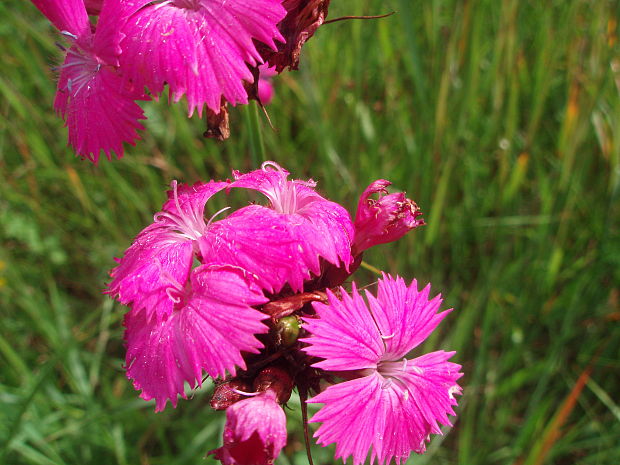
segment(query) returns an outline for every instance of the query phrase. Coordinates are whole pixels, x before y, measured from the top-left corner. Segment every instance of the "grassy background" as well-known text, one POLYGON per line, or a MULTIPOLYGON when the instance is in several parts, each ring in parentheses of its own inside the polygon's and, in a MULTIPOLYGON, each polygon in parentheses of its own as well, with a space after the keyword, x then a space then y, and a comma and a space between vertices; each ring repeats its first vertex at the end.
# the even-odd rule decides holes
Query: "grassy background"
MULTIPOLYGON (((279 77, 275 102, 268 108, 278 132, 261 122, 268 155, 299 177, 314 177, 325 195, 353 209, 363 188, 376 177, 388 178, 418 202, 429 224, 395 244, 380 246, 365 258, 376 267, 431 283, 456 310, 424 349, 458 349, 456 360, 463 364, 465 391, 454 428, 444 438, 434 437, 427 455, 411 458, 411 464, 617 464, 620 457, 620 353, 620 48, 618 44, 619 1, 417 0, 334 0, 330 15, 399 13, 380 21, 343 22, 324 26, 304 50, 302 70, 279 77)), ((244 107, 232 112, 233 137, 223 145, 202 139, 203 121, 186 119, 183 104, 169 107, 163 102, 145 104, 149 118, 144 138, 119 161, 92 166, 75 158, 66 146, 66 131, 52 110, 54 88, 52 67, 59 61, 55 32, 28 1, 10 0, 0 2, 0 238, 0 464, 195 464, 219 442, 224 415, 208 410, 208 389, 156 416, 152 405, 140 400, 123 374, 122 308, 100 294, 113 261, 159 208, 171 178, 186 181, 229 177, 231 169, 253 169, 244 107)), ((293 400, 289 444, 279 464, 304 464, 296 406, 293 400)), ((317 463, 331 463, 331 449, 315 448, 317 463)))

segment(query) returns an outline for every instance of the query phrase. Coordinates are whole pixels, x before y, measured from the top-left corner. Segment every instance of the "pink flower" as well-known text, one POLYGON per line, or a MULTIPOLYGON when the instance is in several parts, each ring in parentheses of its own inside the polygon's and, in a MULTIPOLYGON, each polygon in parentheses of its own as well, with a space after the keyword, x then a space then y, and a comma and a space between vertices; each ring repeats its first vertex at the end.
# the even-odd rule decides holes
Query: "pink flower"
POLYGON ((261 322, 267 315, 249 307, 267 302, 260 289, 279 290, 288 284, 293 289, 302 289, 305 280, 321 272, 321 258, 332 263, 349 263, 352 229, 351 219, 342 207, 319 196, 311 187, 315 184, 287 180, 288 173, 279 167, 275 170, 265 168, 243 175, 235 173, 235 182, 211 182, 179 187, 174 182, 161 211, 155 215, 154 222, 139 234, 111 273, 112 280, 106 292, 132 308, 126 316, 127 374, 145 399, 155 398, 157 411, 163 409, 169 398, 174 405, 187 380, 192 387, 200 384, 203 371, 213 377, 234 374, 237 367, 246 367, 240 351, 253 353, 263 346, 253 337, 268 330, 261 322), (216 193, 233 187, 260 191, 270 200, 271 206, 250 205, 222 220, 204 222, 205 203, 216 193), (196 258, 203 264, 192 270, 196 258), (229 344, 226 337, 235 338, 229 344))
POLYGON ((289 173, 273 162, 265 162, 261 169, 245 174, 235 173, 235 181, 230 184, 230 188, 235 187, 260 191, 270 202, 269 206, 251 205, 238 210, 226 218, 213 224, 206 235, 199 240, 200 251, 205 262, 215 261, 234 264, 255 275, 262 288, 272 293, 280 291, 287 284, 294 291, 301 291, 305 281, 321 274, 321 258, 329 263, 346 267, 352 262, 351 243, 353 235, 352 223, 349 214, 343 207, 320 196, 314 189, 314 181, 287 180, 289 173))
POLYGON ((54 108, 64 119, 69 132, 69 143, 80 156, 85 157, 96 163, 102 149, 109 160, 113 150, 119 158, 123 155, 123 142, 134 144, 139 137, 136 130, 144 128, 138 121, 145 118, 141 109, 134 101, 148 99, 142 91, 120 77, 117 70, 121 36, 119 29, 125 18, 119 0, 105 0, 95 33, 92 32, 83 0, 32 0, 35 5, 55 26, 60 32, 74 43, 67 51, 64 62, 61 66, 54 108))
POLYGON ((431 433, 442 434, 438 424, 451 425, 447 415, 455 415, 452 407, 457 404, 454 396, 462 391, 456 381, 461 376, 460 365, 447 361, 455 352, 436 351, 411 359, 404 358, 407 353, 422 343, 450 311, 437 313, 442 299, 438 296, 429 301, 430 285, 418 292, 416 280, 408 288, 402 279, 385 275, 379 281, 377 298, 366 291, 367 304, 363 299, 354 284, 350 298, 341 288, 342 301, 328 290, 329 304, 313 303, 318 318, 307 318, 305 327, 313 336, 302 340, 310 345, 304 349, 309 355, 324 358, 312 366, 325 370, 338 372, 349 380, 329 387, 308 402, 325 404, 310 421, 323 423, 314 434, 321 446, 336 443, 336 455, 345 461, 352 455, 354 465, 361 465, 371 451, 371 464, 376 458, 381 465, 394 459, 397 465, 407 459, 411 451, 422 453, 431 433))
POLYGON ((154 217, 154 223, 140 232, 126 252, 116 268, 111 271, 112 282, 108 286, 107 293, 116 298, 123 304, 130 305, 136 310, 145 309, 147 319, 153 318, 160 320, 169 316, 176 304, 176 298, 170 293, 179 283, 182 287, 187 282, 197 248, 196 240, 207 232, 207 225, 204 220, 204 207, 209 198, 226 187, 227 182, 199 183, 193 186, 183 186, 178 188, 175 181, 172 185, 172 190, 168 192, 169 199, 154 217))
POLYGON ((269 48, 276 49, 274 40, 283 40, 276 26, 286 13, 279 0, 173 0, 167 1, 135 0, 133 14, 123 30, 126 37, 122 44, 121 63, 127 78, 139 87, 146 86, 155 94, 160 94, 167 82, 173 101, 177 101, 185 94, 187 98, 190 117, 196 109, 201 116, 204 104, 215 113, 219 113, 223 98, 232 104, 249 102, 243 82, 253 83, 253 77, 247 65, 256 66, 264 61, 257 51, 254 41, 260 41, 269 48))
POLYGON ((424 224, 418 206, 401 192, 388 194, 386 188, 392 184, 385 180, 377 180, 367 187, 360 198, 354 225, 355 227, 354 254, 356 255, 373 246, 397 240, 412 229, 424 224), (374 194, 379 194, 379 198, 375 200, 369 197, 374 194))
POLYGON ((168 399, 176 407, 178 394, 185 398, 184 383, 188 382, 191 389, 201 385, 204 372, 212 377, 225 376, 227 371, 234 377, 237 366, 245 370, 246 364, 241 352, 258 353, 263 344, 255 338, 255 334, 265 333, 269 330, 261 321, 268 316, 250 307, 267 301, 250 276, 236 267, 203 265, 193 270, 187 283, 180 283, 168 293, 175 300, 172 312, 160 319, 149 319, 146 311, 135 308, 125 315, 125 336, 127 347, 126 363, 127 375, 133 382, 135 389, 142 390, 141 397, 147 400, 156 398, 156 411, 163 410, 168 399))
POLYGON ((286 425, 286 418, 283 410, 277 402, 276 395, 272 390, 268 390, 258 395, 240 401, 227 408, 227 418, 224 433, 224 446, 209 452, 225 465, 269 465, 273 463, 286 443, 287 436, 286 425))

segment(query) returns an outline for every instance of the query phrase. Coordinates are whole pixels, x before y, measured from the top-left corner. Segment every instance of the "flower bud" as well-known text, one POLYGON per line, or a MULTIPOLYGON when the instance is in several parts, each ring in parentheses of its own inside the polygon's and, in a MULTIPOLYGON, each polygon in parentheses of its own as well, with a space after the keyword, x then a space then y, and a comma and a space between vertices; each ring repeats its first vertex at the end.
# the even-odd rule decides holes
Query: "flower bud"
POLYGON ((412 229, 424 224, 424 220, 417 218, 422 215, 417 205, 402 192, 389 194, 386 189, 391 183, 385 180, 377 180, 368 186, 360 198, 354 225, 355 231, 355 237, 353 247, 353 254, 357 255, 372 246, 397 240, 412 229), (369 197, 374 194, 379 194, 378 200, 369 197))
POLYGON ((281 345, 285 347, 289 347, 293 345, 297 340, 299 335, 300 328, 300 324, 298 319, 295 315, 292 315, 282 318, 277 321, 276 326, 277 333, 279 337, 281 345))
POLYGON ((277 457, 286 443, 287 436, 286 425, 286 418, 283 410, 276 400, 276 394, 272 391, 266 391, 258 395, 245 399, 234 404, 227 409, 227 417, 223 437, 223 446, 208 453, 208 455, 213 455, 225 465, 271 465, 277 457))

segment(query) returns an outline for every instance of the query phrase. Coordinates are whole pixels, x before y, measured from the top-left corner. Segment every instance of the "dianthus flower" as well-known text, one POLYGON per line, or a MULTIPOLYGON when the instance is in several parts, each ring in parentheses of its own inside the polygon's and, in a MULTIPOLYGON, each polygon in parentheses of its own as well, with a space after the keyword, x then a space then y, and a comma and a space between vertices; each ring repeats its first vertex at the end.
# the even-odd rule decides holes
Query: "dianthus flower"
POLYGON ((144 128, 138 121, 145 118, 141 109, 134 101, 147 99, 142 89, 121 78, 118 71, 118 60, 121 50, 119 45, 122 37, 120 28, 126 18, 120 0, 104 0, 95 32, 92 32, 85 5, 83 0, 32 0, 35 5, 72 44, 66 52, 64 63, 59 67, 60 73, 54 107, 58 114, 64 118, 69 134, 69 143, 79 155, 97 163, 101 149, 110 160, 112 150, 121 158, 123 154, 123 142, 134 144, 139 137, 136 130, 144 128))
POLYGON ((277 403, 275 392, 267 391, 240 401, 227 408, 226 414, 227 419, 223 436, 224 446, 210 452, 225 465, 271 465, 286 443, 287 434, 286 429, 286 416, 281 406, 277 403))
POLYGON ((237 367, 246 368, 241 352, 257 352, 262 345, 253 335, 267 332, 268 327, 260 322, 268 316, 250 307, 268 302, 262 291, 278 292, 287 284, 294 290, 302 290, 304 280, 320 273, 321 259, 334 265, 348 264, 354 227, 349 215, 341 206, 325 199, 315 192, 311 181, 289 181, 287 172, 274 163, 266 163, 263 168, 243 175, 235 171, 235 182, 212 182, 180 187, 174 182, 168 200, 154 218, 154 222, 139 234, 111 273, 112 280, 106 292, 132 308, 125 318, 127 349, 127 373, 145 399, 156 398, 158 411, 163 409, 168 399, 176 406, 177 395, 184 396, 184 382, 193 387, 201 384, 203 370, 212 377, 225 376, 226 372, 234 374, 237 367), (206 222, 204 218, 205 205, 212 196, 223 190, 234 188, 256 190, 264 194, 270 202, 268 206, 252 205, 239 209, 223 220, 206 222), (331 241, 317 239, 331 233, 331 241), (200 261, 202 265, 192 269, 194 260, 200 261), (233 314, 238 318, 227 321, 228 314, 233 314), (235 339, 231 344, 225 342, 228 337, 235 339))
POLYGON ((395 241, 411 230, 424 224, 423 220, 419 218, 421 214, 417 205, 411 200, 407 198, 403 192, 388 194, 386 188, 392 184, 386 180, 377 180, 367 187, 359 201, 354 225, 355 231, 354 250, 359 253, 375 245, 395 241), (370 198, 374 194, 379 194, 379 199, 370 198))
POLYGON ((408 360, 405 355, 419 345, 449 312, 438 313, 441 297, 429 300, 429 286, 419 292, 415 281, 407 287, 402 279, 385 275, 379 282, 377 298, 367 292, 367 304, 352 283, 351 297, 341 285, 358 267, 365 248, 399 238, 419 222, 416 205, 402 194, 385 194, 386 180, 375 181, 362 195, 355 224, 343 207, 318 195, 314 181, 289 179, 289 173, 273 162, 266 162, 260 169, 244 174, 235 171, 233 181, 174 185, 154 222, 140 233, 111 273, 113 279, 107 292, 131 308, 125 316, 126 362, 127 374, 144 399, 155 399, 156 410, 163 410, 168 400, 176 407, 178 396, 185 397, 185 382, 193 389, 200 386, 206 374, 214 379, 216 386, 210 403, 213 408, 228 411, 222 446, 210 453, 227 465, 271 465, 287 441, 283 407, 295 386, 299 391, 304 413, 307 395, 316 395, 309 401, 326 404, 311 420, 322 423, 315 435, 321 445, 336 443, 336 455, 360 465, 369 454, 381 464, 404 461, 412 451, 422 453, 429 434, 440 433, 439 424, 448 425, 456 400, 460 366, 447 361, 453 353, 439 351, 408 360), (224 217, 217 211, 208 222, 203 216, 210 197, 227 195, 233 188, 264 197, 265 202, 243 206, 224 217), (381 194, 377 201, 368 199, 374 193, 381 194))
POLYGON ((345 461, 352 455, 354 465, 363 464, 370 451, 372 464, 377 458, 379 465, 395 460, 397 464, 406 461, 411 451, 423 453, 430 434, 442 434, 438 424, 451 425, 447 415, 456 415, 452 408, 456 403, 454 395, 461 392, 456 380, 461 377, 460 365, 447 361, 455 352, 438 351, 407 360, 406 355, 424 341, 450 311, 437 313, 442 299, 438 296, 429 301, 430 285, 418 292, 416 280, 407 287, 402 278, 393 278, 385 273, 379 281, 377 298, 366 290, 366 304, 354 285, 350 296, 341 288, 341 300, 328 290, 328 304, 313 303, 318 318, 305 318, 305 328, 312 336, 300 341, 310 344, 303 349, 307 354, 324 359, 312 365, 326 371, 338 372, 349 380, 329 387, 308 402, 325 404, 310 421, 323 423, 314 435, 323 446, 336 442, 336 455, 345 461))
POLYGON ((270 49, 277 49, 274 40, 284 40, 277 28, 277 24, 286 14, 280 0, 171 0, 167 1, 133 0, 134 12, 124 27, 123 53, 120 60, 126 77, 140 86, 147 86, 155 95, 162 92, 164 84, 168 84, 173 101, 177 101, 185 94, 187 98, 190 116, 196 109, 201 116, 204 104, 213 112, 220 113, 222 98, 231 104, 248 103, 248 96, 243 82, 253 83, 254 78, 248 66, 258 66, 263 60, 257 50, 254 41, 260 41, 270 49))
POLYGON ((227 405, 226 414, 226 423, 223 435, 223 447, 210 451, 208 455, 213 455, 225 465, 269 465, 273 463, 286 443, 287 438, 285 413, 280 405, 289 399, 292 388, 292 380, 285 370, 275 367, 270 367, 260 372, 254 382, 255 393, 242 393, 238 391, 241 395, 249 397, 227 405))
POLYGON ((123 142, 132 144, 139 138, 136 130, 144 128, 137 120, 146 119, 136 101, 160 96, 167 84, 173 103, 186 95, 190 117, 196 110, 200 116, 207 105, 208 135, 222 139, 228 136, 226 121, 226 104, 246 104, 251 96, 247 89, 255 80, 253 70, 265 61, 257 50, 257 44, 266 50, 277 50, 276 41, 285 41, 276 26, 287 14, 280 0, 173 0, 165 1, 139 0, 31 0, 35 5, 72 43, 61 66, 54 108, 64 118, 69 129, 69 143, 80 156, 97 163, 101 150, 110 159, 113 150, 119 158, 123 155, 123 142), (90 24, 88 14, 99 15, 95 28, 90 24))

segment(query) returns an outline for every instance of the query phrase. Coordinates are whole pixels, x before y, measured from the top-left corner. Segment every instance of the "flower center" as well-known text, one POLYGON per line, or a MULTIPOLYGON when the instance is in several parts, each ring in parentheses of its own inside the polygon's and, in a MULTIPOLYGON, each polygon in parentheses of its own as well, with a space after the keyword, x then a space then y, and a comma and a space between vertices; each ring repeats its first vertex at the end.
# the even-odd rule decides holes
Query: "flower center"
POLYGON ((176 208, 176 212, 166 211, 159 212, 154 215, 154 222, 162 222, 166 221, 170 223, 168 226, 172 229, 176 230, 181 236, 189 240, 196 240, 204 234, 206 229, 204 218, 190 205, 187 211, 182 209, 178 197, 178 191, 177 182, 173 180, 172 184, 174 204, 176 208))
MULTIPOLYGON (((409 394, 407 384, 404 379, 407 374, 407 370, 409 362, 406 358, 399 361, 380 361, 377 366, 377 371, 385 380, 382 386, 383 390, 389 388, 393 385, 395 385, 402 389, 406 398, 409 394)), ((414 365, 414 366, 409 367, 409 371, 413 371, 415 374, 422 375, 424 372, 422 368, 414 365)))
POLYGON ((100 70, 102 65, 92 53, 84 52, 73 45, 67 52, 67 57, 64 63, 58 69, 66 73, 66 79, 65 90, 69 92, 72 97, 78 95, 84 88, 89 86, 89 84, 100 70))
POLYGON ((273 209, 279 213, 288 214, 292 214, 297 213, 302 206, 299 201, 300 197, 295 185, 300 184, 309 187, 315 187, 316 183, 312 181, 305 182, 297 180, 291 181, 286 180, 287 174, 280 166, 273 162, 264 162, 261 167, 265 171, 272 169, 282 174, 281 181, 261 191, 270 201, 273 209))

